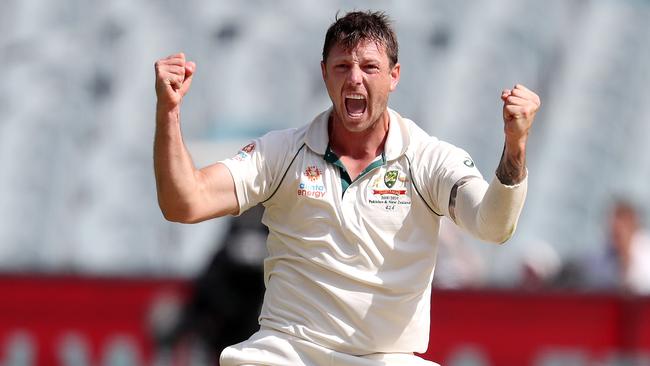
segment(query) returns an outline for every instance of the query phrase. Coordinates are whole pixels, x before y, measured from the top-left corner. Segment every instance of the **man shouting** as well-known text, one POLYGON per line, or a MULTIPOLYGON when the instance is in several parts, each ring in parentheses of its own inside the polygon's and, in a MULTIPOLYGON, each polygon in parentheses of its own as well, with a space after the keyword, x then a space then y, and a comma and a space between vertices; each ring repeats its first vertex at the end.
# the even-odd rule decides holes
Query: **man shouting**
POLYGON ((539 96, 520 84, 502 92, 505 141, 501 160, 489 184, 482 176, 469 155, 461 149, 430 136, 410 120, 388 107, 389 94, 395 90, 400 78, 397 40, 386 15, 376 12, 352 12, 335 21, 326 32, 320 69, 332 106, 301 128, 271 132, 245 145, 234 157, 197 170, 182 140, 179 116, 180 103, 189 88, 197 66, 179 53, 156 62, 157 113, 154 158, 159 204, 166 219, 189 224, 226 215, 237 215, 261 202, 265 208, 263 222, 269 229, 267 244, 269 255, 264 264, 266 292, 259 319, 260 330, 244 342, 226 348, 221 355, 221 365, 434 365, 413 354, 426 351, 428 342, 431 284, 435 265, 439 224, 443 215, 479 239, 502 244, 513 234, 525 199, 527 183, 525 153, 528 134, 540 104, 539 96))

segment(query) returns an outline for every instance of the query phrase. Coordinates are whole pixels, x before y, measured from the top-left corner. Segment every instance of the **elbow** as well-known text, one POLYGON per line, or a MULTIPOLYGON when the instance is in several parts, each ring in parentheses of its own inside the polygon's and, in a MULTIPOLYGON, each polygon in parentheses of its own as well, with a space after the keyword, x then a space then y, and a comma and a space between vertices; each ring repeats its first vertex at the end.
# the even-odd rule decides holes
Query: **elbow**
POLYGON ((187 216, 181 213, 180 211, 171 209, 166 209, 161 207, 161 211, 164 218, 168 221, 178 223, 189 223, 188 220, 187 216))
POLYGON ((199 205, 185 202, 177 202, 167 203, 159 201, 159 205, 164 218, 171 222, 186 224, 193 224, 202 222, 214 218, 225 216, 229 214, 236 214, 236 212, 217 208, 213 210, 207 210, 203 207, 199 205))
POLYGON ((500 245, 504 244, 514 235, 516 227, 514 224, 509 226, 500 228, 496 230, 492 230, 485 232, 481 235, 481 239, 485 241, 500 245))
POLYGON ((480 210, 477 215, 476 219, 477 231, 479 233, 480 239, 493 243, 501 245, 506 243, 515 233, 519 219, 519 211, 511 210, 502 210, 490 211, 486 214, 486 210, 480 210))
POLYGON ((168 221, 177 223, 190 224, 196 223, 202 221, 197 218, 193 216, 190 207, 179 204, 171 204, 159 201, 159 206, 162 214, 164 218, 168 221))

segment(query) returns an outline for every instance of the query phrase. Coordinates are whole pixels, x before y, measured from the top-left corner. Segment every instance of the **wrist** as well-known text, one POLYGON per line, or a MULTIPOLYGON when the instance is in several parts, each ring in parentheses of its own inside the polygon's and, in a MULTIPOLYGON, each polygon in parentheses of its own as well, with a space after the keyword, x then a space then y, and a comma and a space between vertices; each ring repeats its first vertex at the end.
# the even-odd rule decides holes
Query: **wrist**
POLYGON ((159 125, 168 125, 179 124, 180 120, 180 108, 177 106, 170 106, 158 103, 156 107, 156 123, 159 125))
POLYGON ((173 113, 178 114, 180 109, 180 104, 171 103, 167 102, 164 102, 160 100, 157 100, 156 107, 157 114, 158 113, 165 113, 163 114, 173 113))

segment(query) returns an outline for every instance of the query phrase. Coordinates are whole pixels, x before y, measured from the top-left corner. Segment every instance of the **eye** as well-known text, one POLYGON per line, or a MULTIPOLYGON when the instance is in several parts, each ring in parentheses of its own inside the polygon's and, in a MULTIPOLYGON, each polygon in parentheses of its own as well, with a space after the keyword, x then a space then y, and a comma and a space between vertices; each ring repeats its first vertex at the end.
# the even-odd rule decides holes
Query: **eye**
POLYGON ((348 65, 346 64, 336 64, 334 67, 335 70, 340 71, 344 71, 348 69, 348 65))
POLYGON ((379 65, 375 64, 369 64, 365 66, 365 69, 369 72, 378 72, 380 68, 379 69, 379 65))

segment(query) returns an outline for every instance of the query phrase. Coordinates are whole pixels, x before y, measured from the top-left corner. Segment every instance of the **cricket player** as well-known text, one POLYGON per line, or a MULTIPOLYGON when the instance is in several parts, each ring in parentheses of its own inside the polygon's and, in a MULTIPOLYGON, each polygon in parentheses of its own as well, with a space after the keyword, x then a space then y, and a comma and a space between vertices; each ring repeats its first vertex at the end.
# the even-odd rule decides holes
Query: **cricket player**
POLYGON ((157 106, 154 158, 159 205, 166 219, 190 224, 225 215, 237 215, 261 202, 265 208, 263 222, 269 229, 267 244, 269 255, 264 264, 266 291, 259 319, 260 330, 244 342, 225 348, 220 357, 221 366, 242 365, 436 365, 413 354, 426 351, 428 343, 431 286, 435 265, 439 222, 445 215, 464 230, 485 241, 503 243, 513 234, 525 199, 527 185, 526 142, 541 99, 533 92, 519 84, 502 92, 505 143, 501 160, 491 181, 485 181, 468 153, 425 133, 417 124, 388 107, 388 99, 400 80, 397 39, 387 17, 381 12, 351 12, 336 20, 326 32, 321 65, 322 78, 333 105, 303 127, 271 132, 250 142, 231 158, 197 170, 182 139, 179 112, 182 99, 189 90, 197 66, 181 53, 160 60, 155 63, 157 106))

